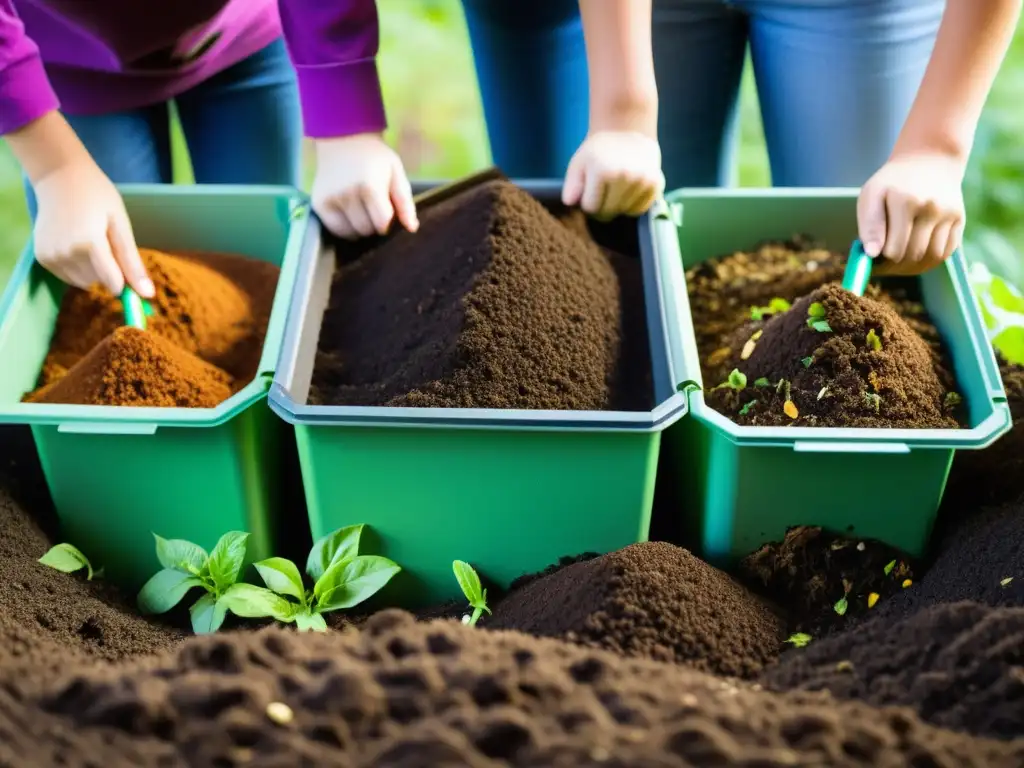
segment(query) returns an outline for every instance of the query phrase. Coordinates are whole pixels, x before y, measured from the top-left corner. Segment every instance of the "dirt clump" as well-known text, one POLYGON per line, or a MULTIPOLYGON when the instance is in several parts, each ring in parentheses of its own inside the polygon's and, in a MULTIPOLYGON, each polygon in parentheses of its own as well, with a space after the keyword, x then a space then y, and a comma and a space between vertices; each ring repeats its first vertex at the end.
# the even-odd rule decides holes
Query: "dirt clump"
POLYGON ((954 380, 929 345, 909 327, 891 306, 865 297, 859 297, 831 283, 797 300, 790 309, 772 316, 766 321, 751 321, 733 335, 719 364, 706 366, 705 372, 711 382, 725 382, 706 393, 708 404, 743 425, 769 426, 959 428, 959 424, 952 414, 960 401, 953 389, 954 380), (746 378, 729 384, 726 372, 735 369, 746 378))
POLYGON ((627 655, 685 664, 700 670, 746 678, 757 673, 763 665, 776 657, 785 638, 785 622, 776 610, 726 575, 681 548, 661 541, 633 545, 600 557, 568 565, 517 590, 498 603, 486 627, 498 629, 513 629, 538 636, 555 637, 589 647, 610 650, 627 655))
POLYGON ((651 396, 649 377, 635 376, 636 368, 649 368, 639 261, 612 255, 561 222, 527 193, 506 181, 491 181, 423 210, 418 233, 400 232, 349 263, 339 264, 321 331, 310 401, 323 404, 423 407, 451 407, 589 410, 649 408, 651 396))
POLYGON ((136 328, 121 327, 106 337, 62 377, 28 397, 27 402, 88 405, 213 408, 232 395, 232 379, 226 372, 183 350, 164 338, 136 328))

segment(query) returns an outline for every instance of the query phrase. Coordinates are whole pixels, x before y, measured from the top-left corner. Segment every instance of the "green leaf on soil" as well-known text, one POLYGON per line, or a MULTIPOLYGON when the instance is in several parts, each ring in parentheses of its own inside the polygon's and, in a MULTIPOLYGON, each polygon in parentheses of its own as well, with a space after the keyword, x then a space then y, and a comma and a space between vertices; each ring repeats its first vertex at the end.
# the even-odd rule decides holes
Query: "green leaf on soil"
POLYGON ((352 558, 358 555, 361 537, 364 527, 363 523, 341 528, 334 531, 315 542, 309 554, 306 565, 306 572, 315 581, 321 578, 326 571, 338 562, 352 558))
POLYGON ((828 322, 824 320, 809 320, 808 325, 814 330, 821 333, 833 332, 828 322))
POLYGON ((216 632, 222 625, 226 616, 226 607, 223 600, 218 600, 214 595, 206 593, 190 607, 190 617, 194 634, 207 634, 216 632))
POLYGON ((765 314, 779 314, 789 310, 791 306, 789 301, 777 297, 772 299, 767 306, 751 307, 750 315, 752 320, 759 321, 763 319, 765 314))
POLYGON ((190 589, 203 585, 202 581, 198 578, 174 568, 164 568, 149 579, 139 592, 137 600, 140 611, 144 614, 162 614, 176 606, 190 589))
POLYGON ((94 574, 90 563, 83 553, 71 544, 61 543, 54 546, 38 559, 38 562, 46 566, 65 573, 71 573, 83 568, 87 568, 87 580, 92 580, 94 574))
POLYGON ((768 306, 771 311, 775 313, 781 313, 787 311, 791 308, 790 302, 783 298, 779 297, 771 299, 768 306))
POLYGON ((755 399, 750 401, 743 405, 739 412, 739 415, 744 416, 748 414, 756 404, 759 400, 755 399))
POLYGON ((896 561, 895 559, 886 564, 884 568, 884 574, 887 576, 892 572, 896 565, 896 561))
POLYGON ((957 407, 962 403, 962 397, 955 391, 946 392, 944 399, 944 407, 950 409, 957 407))
POLYGON ((237 581, 245 560, 247 541, 250 534, 246 532, 230 531, 222 536, 210 554, 208 565, 210 574, 218 590, 225 590, 237 581))
POLYGON ((809 368, 813 364, 814 360, 813 356, 809 356, 807 357, 801 358, 801 362, 805 368, 809 368))
POLYGON ((384 587, 401 569, 396 563, 384 557, 376 556, 357 556, 336 563, 318 579, 314 587, 314 594, 319 612, 325 612, 349 608, 363 602, 384 587))
POLYGON ((804 647, 812 641, 813 637, 805 633, 793 633, 785 642, 791 644, 796 647, 804 647))
POLYGON ((301 574, 295 564, 289 559, 278 557, 273 557, 253 564, 268 588, 281 595, 292 596, 303 602, 305 595, 305 590, 301 574))
POLYGON ((764 388, 771 387, 771 383, 768 378, 762 377, 759 378, 754 381, 754 386, 758 388, 764 388))
POLYGON ((479 577, 475 570, 466 562, 456 559, 453 563, 453 570, 456 578, 470 606, 491 612, 486 603, 485 594, 479 577))
POLYGON ((882 348, 882 344, 881 340, 873 328, 867 332, 866 341, 867 345, 876 351, 880 351, 882 348))
POLYGON ((848 607, 848 602, 846 597, 844 596, 837 601, 834 605, 834 610, 837 615, 843 616, 846 614, 848 607))
POLYGON ((864 398, 868 405, 872 407, 876 413, 880 413, 880 407, 881 399, 879 395, 875 393, 864 393, 864 398))
POLYGON ((739 391, 745 388, 747 383, 747 376, 737 369, 733 369, 733 371, 729 374, 727 383, 729 387, 737 391, 739 391))
POLYGON ((289 622, 295 619, 296 613, 301 609, 297 605, 268 589, 244 583, 236 583, 229 587, 220 600, 226 609, 238 616, 246 618, 257 618, 270 617, 282 622, 289 622))
POLYGON ((1013 580, 1013 577, 1008 577, 1006 578, 1005 578, 1000 581, 1000 585, 1001 587, 1005 587, 1009 585, 1013 580))
POLYGON ((156 544, 156 553, 158 560, 163 568, 175 569, 198 576, 208 561, 208 554, 203 548, 186 540, 176 539, 165 539, 154 533, 156 544))
POLYGON ((808 309, 808 317, 814 319, 820 319, 826 317, 826 311, 822 303, 818 302, 813 302, 808 309))
POLYGON ((301 612, 296 615, 295 621, 298 631, 311 631, 326 632, 328 628, 324 617, 318 613, 301 612))

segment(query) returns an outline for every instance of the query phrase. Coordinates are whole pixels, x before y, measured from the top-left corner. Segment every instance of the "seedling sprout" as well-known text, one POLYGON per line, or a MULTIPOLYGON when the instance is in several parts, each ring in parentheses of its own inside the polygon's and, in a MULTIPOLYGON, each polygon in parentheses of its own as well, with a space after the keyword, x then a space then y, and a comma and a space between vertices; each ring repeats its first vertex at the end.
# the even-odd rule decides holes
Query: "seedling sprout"
POLYGON ((739 415, 747 415, 750 411, 755 406, 758 401, 757 398, 746 403, 739 411, 739 415))
POLYGON ((867 605, 869 609, 873 608, 876 604, 880 597, 879 593, 872 592, 868 596, 867 601, 867 605))
POLYGON ((813 637, 805 633, 794 633, 784 642, 792 644, 795 647, 804 647, 812 641, 813 637))
POLYGON ((845 615, 848 609, 848 601, 845 595, 837 601, 834 605, 834 609, 835 613, 841 616, 845 615))
POLYGON ((71 573, 85 568, 87 573, 86 578, 90 582, 95 577, 102 577, 102 569, 94 571, 87 557, 73 545, 65 543, 61 543, 54 546, 37 561, 46 566, 65 573, 71 573))
POLYGON ((946 392, 944 399, 944 408, 951 409, 957 407, 962 403, 962 397, 955 391, 946 392))
POLYGON ((735 391, 741 391, 746 387, 747 381, 747 376, 737 369, 733 369, 730 373, 726 381, 713 388, 715 390, 723 388, 729 388, 735 391))
POLYGON ((770 381, 765 377, 761 377, 755 380, 754 385, 757 388, 767 388, 772 386, 770 381))
POLYGON ((875 393, 864 393, 864 398, 868 405, 872 407, 876 413, 880 413, 880 407, 881 399, 879 395, 875 393))
POLYGON ((792 400, 787 399, 784 403, 783 409, 785 414, 791 419, 796 420, 799 416, 799 412, 797 407, 792 400))
POLYGON ((814 302, 809 306, 807 324, 813 330, 824 333, 833 331, 826 319, 826 312, 824 306, 819 302, 814 302))
POLYGON ((472 615, 466 614, 462 620, 464 624, 474 627, 484 612, 491 613, 486 601, 486 589, 483 589, 478 574, 468 563, 456 559, 453 563, 453 571, 461 589, 473 611, 472 615))
POLYGON ((809 368, 813 364, 814 360, 814 356, 806 356, 808 357, 801 358, 801 362, 805 368, 809 368))
POLYGON ((750 316, 753 321, 759 321, 763 319, 765 315, 769 315, 780 314, 790 309, 790 302, 782 298, 777 297, 770 300, 768 306, 755 307, 751 307, 750 316))
POLYGON ((892 572, 896 565, 896 561, 895 559, 886 564, 884 568, 884 574, 887 576, 892 572))
POLYGON ((867 332, 866 341, 867 345, 875 351, 882 351, 882 344, 881 340, 873 328, 867 332))

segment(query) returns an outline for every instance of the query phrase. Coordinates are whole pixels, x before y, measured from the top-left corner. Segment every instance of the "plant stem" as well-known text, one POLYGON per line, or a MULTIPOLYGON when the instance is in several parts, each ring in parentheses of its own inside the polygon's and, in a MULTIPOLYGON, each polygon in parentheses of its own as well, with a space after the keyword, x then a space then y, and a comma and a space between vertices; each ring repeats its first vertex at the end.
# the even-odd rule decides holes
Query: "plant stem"
POLYGON ((477 622, 481 616, 483 612, 482 608, 476 607, 470 617, 469 626, 475 626, 477 622))

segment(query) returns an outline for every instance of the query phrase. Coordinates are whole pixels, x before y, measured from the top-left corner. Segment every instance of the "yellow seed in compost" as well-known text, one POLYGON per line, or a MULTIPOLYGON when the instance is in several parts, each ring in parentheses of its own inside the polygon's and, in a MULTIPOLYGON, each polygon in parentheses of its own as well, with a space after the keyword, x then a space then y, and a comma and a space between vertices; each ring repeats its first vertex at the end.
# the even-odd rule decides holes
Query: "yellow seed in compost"
POLYGON ((842 660, 837 663, 836 668, 836 672, 853 672, 853 665, 851 661, 847 660, 842 660))
POLYGON ((1009 585, 1013 580, 1013 577, 1008 577, 1006 578, 1005 578, 1000 581, 1000 585, 1001 587, 1005 587, 1009 585))
POLYGON ((267 704, 266 711, 266 715, 270 720, 279 725, 286 725, 292 722, 294 718, 294 712, 286 703, 274 701, 267 704))
POLYGON ((758 330, 751 336, 751 340, 755 342, 758 341, 763 334, 763 330, 758 330))
POLYGON ((712 366, 720 365, 726 361, 732 353, 731 349, 727 347, 723 347, 718 349, 711 353, 708 359, 708 364, 712 366))
POLYGON ((912 585, 912 580, 908 578, 909 579, 905 579, 902 583, 902 588, 907 588, 912 585))
POLYGON ((752 355, 756 347, 756 343, 753 339, 749 339, 745 344, 741 352, 741 360, 746 360, 752 355))
POLYGON ((867 604, 869 609, 874 607, 880 597, 879 593, 872 592, 868 595, 867 604))
POLYGON ((783 409, 785 414, 791 419, 797 419, 799 415, 799 412, 794 402, 790 400, 786 400, 783 409))

